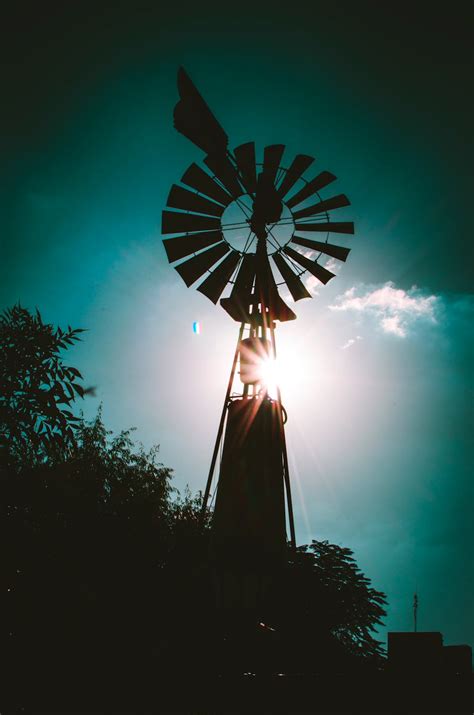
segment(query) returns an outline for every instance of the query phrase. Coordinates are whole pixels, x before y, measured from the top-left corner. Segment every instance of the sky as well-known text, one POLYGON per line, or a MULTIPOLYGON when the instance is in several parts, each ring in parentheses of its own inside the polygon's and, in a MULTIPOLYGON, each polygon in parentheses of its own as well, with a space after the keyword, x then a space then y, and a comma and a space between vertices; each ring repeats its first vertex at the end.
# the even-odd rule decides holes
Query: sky
POLYGON ((352 205, 340 211, 341 220, 355 220, 356 231, 347 264, 332 263, 337 276, 326 286, 309 282, 314 297, 291 305, 299 318, 276 328, 279 357, 295 369, 282 377, 282 397, 288 414, 287 435, 298 544, 324 539, 353 549, 360 568, 389 599, 385 631, 413 629, 412 595, 418 591, 418 629, 442 631, 446 643, 474 643, 472 600, 473 552, 473 413, 472 90, 472 4, 456 0, 447 12, 435 3, 313 2, 292 6, 287 3, 194 4, 68 3, 61 9, 23 2, 3 18, 1 169, 0 306, 38 307, 47 322, 89 330, 67 358, 97 390, 81 406, 89 419, 102 402, 105 422, 113 431, 136 426, 135 436, 148 447, 158 442, 163 463, 174 468, 176 488, 204 489, 239 326, 219 307, 185 284, 167 262, 160 235, 161 214, 170 187, 203 153, 173 129, 172 112, 177 99, 176 72, 184 65, 229 135, 231 148, 253 139, 261 152, 266 145, 283 142, 288 163, 298 152, 315 156, 317 169, 333 171, 339 179, 324 196, 346 192, 352 205), (201 334, 193 334, 193 321, 200 321, 201 334))

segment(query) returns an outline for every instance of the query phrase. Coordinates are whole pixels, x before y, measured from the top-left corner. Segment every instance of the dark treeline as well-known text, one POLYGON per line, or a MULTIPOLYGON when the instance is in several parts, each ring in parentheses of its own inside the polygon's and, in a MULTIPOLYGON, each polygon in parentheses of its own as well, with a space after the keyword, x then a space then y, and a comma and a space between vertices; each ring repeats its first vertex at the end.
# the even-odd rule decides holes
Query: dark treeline
POLYGON ((73 413, 74 404, 87 393, 80 372, 64 362, 63 353, 81 337, 79 330, 55 328, 17 304, 0 317, 0 495, 2 554, 2 649, 5 665, 4 707, 14 711, 53 699, 66 711, 70 706, 92 706, 97 692, 110 703, 135 693, 152 693, 158 703, 179 675, 182 683, 243 674, 371 672, 383 666, 383 649, 372 633, 384 615, 385 598, 358 569, 350 550, 319 540, 288 554, 286 566, 276 575, 264 601, 252 613, 222 612, 215 608, 215 576, 209 554, 210 513, 200 520, 199 496, 179 495, 172 485, 172 471, 158 462, 158 448, 147 451, 133 441, 130 429, 114 436, 105 428, 100 411, 90 424, 73 413))

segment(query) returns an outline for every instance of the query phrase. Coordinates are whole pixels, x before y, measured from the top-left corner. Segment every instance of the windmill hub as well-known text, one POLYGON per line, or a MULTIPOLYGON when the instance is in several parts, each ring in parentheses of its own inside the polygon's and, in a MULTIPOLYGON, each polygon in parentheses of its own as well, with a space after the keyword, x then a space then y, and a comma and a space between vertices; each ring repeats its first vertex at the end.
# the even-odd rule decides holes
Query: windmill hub
POLYGON ((283 204, 281 199, 274 184, 273 176, 265 169, 259 174, 255 199, 253 205, 253 213, 249 223, 252 230, 259 239, 267 237, 267 224, 275 224, 280 220, 283 204))
MULTIPOLYGON (((243 193, 242 195, 234 199, 225 209, 221 217, 223 237, 231 249, 234 249, 243 255, 247 253, 255 253, 257 242, 256 228, 253 224, 254 220, 254 204, 253 197, 247 193, 243 193)), ((266 239, 266 248, 269 256, 280 250, 291 241, 294 231, 294 224, 291 212, 283 201, 281 203, 281 211, 279 220, 273 223, 263 222, 261 233, 262 237, 266 239)))

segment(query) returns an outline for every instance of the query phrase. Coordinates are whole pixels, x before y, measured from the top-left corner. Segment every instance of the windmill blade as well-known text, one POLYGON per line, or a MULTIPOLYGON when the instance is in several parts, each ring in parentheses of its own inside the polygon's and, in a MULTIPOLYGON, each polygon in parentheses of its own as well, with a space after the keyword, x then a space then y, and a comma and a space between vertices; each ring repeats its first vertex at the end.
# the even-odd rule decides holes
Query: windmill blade
POLYGON ((194 162, 187 170, 181 179, 181 182, 193 188, 223 205, 225 207, 231 203, 232 199, 231 195, 224 190, 215 180, 194 162))
POLYGON ((241 257, 237 251, 233 250, 212 272, 196 289, 208 297, 215 305, 224 290, 234 271, 241 257))
POLYGON ((270 320, 280 320, 282 322, 295 319, 296 315, 283 300, 279 294, 273 273, 270 265, 268 256, 263 242, 257 243, 256 260, 256 275, 254 296, 257 302, 263 303, 269 311, 270 316, 270 320))
POLYGON ((211 248, 184 262, 175 267, 177 271, 181 276, 188 287, 204 274, 208 270, 220 259, 231 250, 226 242, 222 241, 211 248))
POLYGON ((350 205, 350 202, 346 195, 340 194, 303 209, 293 213, 293 217, 296 219, 306 217, 306 216, 311 217, 323 212, 350 205))
POLYGON ((251 293, 255 276, 256 269, 255 260, 255 254, 249 254, 244 255, 239 271, 232 290, 230 298, 241 297, 251 293))
POLYGON ((274 183, 277 171, 279 167, 281 159, 285 149, 285 145, 277 145, 271 145, 264 148, 264 156, 263 169, 266 175, 271 178, 271 182, 274 183))
POLYGON ((221 305, 235 321, 241 321, 249 322, 249 308, 252 301, 251 295, 256 271, 255 254, 245 254, 239 269, 231 294, 228 298, 221 299, 221 305))
POLYGON ((348 255, 351 249, 323 242, 320 242, 307 239, 294 235, 291 240, 291 242, 309 248, 313 250, 318 251, 342 261, 346 261, 348 255))
POLYGON ((272 257, 276 264, 281 274, 287 285, 294 300, 297 301, 303 298, 311 297, 311 295, 308 291, 299 277, 290 266, 280 253, 276 253, 272 255, 272 257))
POLYGON ((189 234, 162 240, 170 263, 190 255, 219 241, 223 241, 222 231, 207 231, 189 235, 189 234))
POLYGON ((295 225, 296 229, 299 230, 311 232, 315 231, 320 232, 332 232, 348 234, 354 234, 354 226, 353 222, 330 222, 312 223, 296 222, 295 225))
POLYGON ((306 185, 285 203, 290 208, 300 203, 334 181, 337 177, 330 172, 323 171, 306 185))
POLYGON ((306 155, 297 155, 293 161, 289 169, 288 169, 278 190, 279 198, 283 198, 294 185, 308 167, 314 162, 314 158, 306 155))
POLYGON ((189 232, 193 232, 203 230, 211 230, 220 228, 220 220, 216 218, 176 212, 162 211, 162 234, 189 232))
POLYGON ((287 246, 283 247, 284 252, 297 263, 310 272, 319 280, 324 284, 325 284, 336 275, 311 259, 309 259, 293 249, 287 246))
POLYGON ((256 167, 255 144, 253 141, 239 146, 234 150, 234 154, 240 174, 241 181, 249 194, 255 194, 257 184, 256 173, 256 167))
POLYGON ((197 194, 174 184, 171 189, 167 201, 167 206, 185 211, 191 211, 220 217, 224 211, 224 207, 213 202, 197 194))
POLYGON ((225 132, 198 91, 194 84, 183 68, 181 66, 178 71, 178 90, 180 98, 174 109, 174 125, 177 131, 185 136, 207 154, 226 154, 228 138, 225 132))
POLYGON ((227 156, 217 155, 207 156, 204 161, 227 190, 234 198, 240 196, 243 192, 239 182, 237 172, 229 160, 227 156))
POLYGON ((279 321, 284 322, 296 319, 296 315, 283 300, 279 294, 277 294, 276 301, 276 306, 274 318, 279 321))

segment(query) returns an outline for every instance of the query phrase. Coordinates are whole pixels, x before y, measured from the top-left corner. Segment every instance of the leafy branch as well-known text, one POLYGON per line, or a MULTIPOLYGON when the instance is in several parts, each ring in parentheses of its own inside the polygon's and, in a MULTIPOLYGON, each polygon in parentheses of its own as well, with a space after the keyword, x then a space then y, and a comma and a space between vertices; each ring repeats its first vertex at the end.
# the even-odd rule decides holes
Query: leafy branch
POLYGON ((0 448, 12 457, 25 463, 40 462, 69 450, 74 444, 78 419, 70 409, 78 396, 83 398, 86 391, 79 381, 83 379, 79 370, 64 363, 60 354, 81 339, 80 334, 85 330, 68 326, 67 330, 44 323, 38 308, 33 314, 19 304, 0 313, 0 448))

